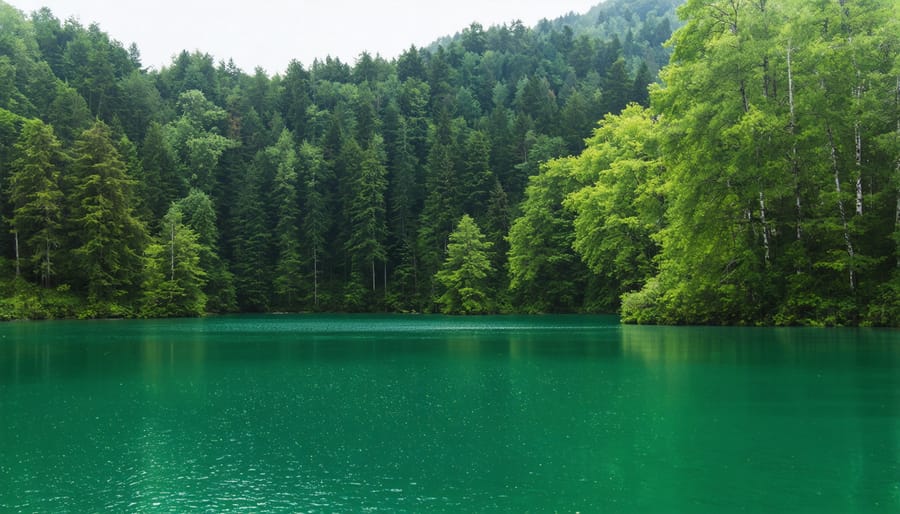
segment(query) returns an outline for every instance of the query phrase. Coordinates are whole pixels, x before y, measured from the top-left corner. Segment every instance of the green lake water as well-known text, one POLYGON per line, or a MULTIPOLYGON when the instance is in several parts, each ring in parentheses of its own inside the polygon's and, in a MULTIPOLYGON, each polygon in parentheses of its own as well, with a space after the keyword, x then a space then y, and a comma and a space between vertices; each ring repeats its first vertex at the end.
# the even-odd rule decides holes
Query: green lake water
POLYGON ((900 332, 891 330, 623 327, 612 317, 259 316, 194 320, 16 323, 0 324, 0 512, 151 512, 224 511, 355 512, 366 511, 521 512, 900 512, 900 332))

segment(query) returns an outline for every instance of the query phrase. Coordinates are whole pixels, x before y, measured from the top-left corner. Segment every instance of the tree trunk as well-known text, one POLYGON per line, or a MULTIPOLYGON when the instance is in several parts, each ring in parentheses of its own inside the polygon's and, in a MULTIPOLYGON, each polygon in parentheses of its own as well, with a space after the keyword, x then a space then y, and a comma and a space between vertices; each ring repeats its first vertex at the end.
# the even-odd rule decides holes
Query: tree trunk
POLYGON ((175 266, 174 268, 175 260, 175 224, 173 221, 172 226, 171 234, 170 255, 170 281, 174 282, 174 278, 175 266))
POLYGON ((799 166, 797 154, 796 129, 796 119, 794 99, 794 93, 791 56, 792 52, 791 42, 788 42, 787 55, 788 94, 790 113, 790 120, 789 131, 792 142, 791 154, 790 158, 794 183, 795 203, 797 219, 796 224, 796 237, 798 241, 802 241, 802 205, 800 193, 800 187, 799 166))
POLYGON ((759 194, 760 212, 760 216, 762 227, 762 232, 765 255, 765 262, 767 266, 770 261, 771 250, 770 249, 769 229, 767 224, 766 213, 766 206, 764 193, 761 188, 759 194))
POLYGON ((832 162, 840 216, 843 230, 843 237, 846 245, 846 249, 850 260, 849 273, 850 288, 855 291, 855 273, 854 264, 855 254, 849 232, 847 219, 843 203, 840 178, 836 147, 835 147, 832 130, 828 126, 827 131, 830 148, 830 153, 832 162))
POLYGON ((18 231, 14 230, 15 254, 15 259, 16 263, 15 268, 15 276, 18 277, 20 276, 20 252, 18 236, 18 231))
POLYGON ((50 238, 48 233, 45 238, 45 256, 44 269, 42 275, 42 281, 45 288, 50 288, 51 266, 50 251, 51 243, 50 238))
POLYGON ((318 306, 318 251, 317 244, 313 247, 314 256, 314 272, 313 276, 314 280, 314 303, 317 308, 318 306))
MULTIPOLYGON (((896 164, 895 173, 898 181, 896 195, 897 193, 897 202, 895 214, 895 231, 900 234, 900 155, 898 155, 896 164)), ((897 116, 897 139, 900 143, 900 75, 897 78, 897 86, 895 92, 895 112, 897 116)), ((900 239, 898 239, 897 258, 897 268, 900 269, 900 239)))
POLYGON ((745 83, 743 79, 740 82, 740 92, 742 97, 742 101, 743 109, 745 113, 749 112, 749 101, 747 95, 745 83))
MULTIPOLYGON (((861 216, 863 213, 863 199, 862 176, 862 142, 861 123, 858 118, 854 124, 855 140, 855 145, 856 199, 856 214, 861 216)), ((863 86, 860 81, 859 72, 857 69, 857 86, 855 89, 857 108, 857 113, 861 113, 861 98, 863 86)))

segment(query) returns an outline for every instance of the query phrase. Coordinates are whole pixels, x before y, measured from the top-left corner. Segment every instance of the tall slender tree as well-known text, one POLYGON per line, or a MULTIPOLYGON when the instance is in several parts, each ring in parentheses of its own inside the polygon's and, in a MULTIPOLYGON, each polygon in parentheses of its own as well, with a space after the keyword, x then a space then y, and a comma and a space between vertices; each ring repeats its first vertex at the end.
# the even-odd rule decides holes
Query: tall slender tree
POLYGON ((9 178, 9 197, 14 207, 12 225, 19 247, 17 251, 17 262, 21 252, 28 255, 29 268, 33 269, 44 287, 50 287, 56 272, 56 255, 63 241, 63 194, 61 180, 61 168, 63 161, 61 144, 55 137, 52 127, 38 120, 28 120, 23 125, 21 133, 14 149, 18 157, 12 164, 12 172, 9 178))
POLYGON ((127 175, 126 167, 112 142, 110 128, 101 121, 96 121, 91 128, 83 132, 75 143, 73 151, 74 185, 72 197, 73 206, 70 228, 75 239, 73 257, 83 279, 90 302, 113 302, 127 298, 134 285, 140 283, 143 250, 147 239, 146 227, 134 214, 134 190, 136 182, 127 175))
POLYGON ((447 257, 440 271, 434 277, 446 289, 438 300, 443 312, 450 314, 483 314, 495 309, 489 288, 494 270, 491 264, 490 251, 493 244, 487 240, 472 217, 464 214, 449 238, 447 257))

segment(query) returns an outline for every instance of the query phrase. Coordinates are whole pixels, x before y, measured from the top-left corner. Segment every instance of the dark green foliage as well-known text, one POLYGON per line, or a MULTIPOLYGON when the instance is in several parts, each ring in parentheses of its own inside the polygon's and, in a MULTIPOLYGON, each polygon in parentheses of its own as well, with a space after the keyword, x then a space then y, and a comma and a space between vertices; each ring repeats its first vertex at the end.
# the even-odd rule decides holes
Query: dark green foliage
POLYGON ((283 310, 525 312, 612 310, 619 307, 627 322, 897 325, 900 233, 900 100, 897 93, 900 16, 896 2, 686 1, 679 11, 685 27, 673 15, 678 0, 608 0, 584 16, 570 15, 529 28, 518 22, 489 28, 474 24, 428 48, 411 47, 392 62, 364 51, 352 65, 328 56, 306 68, 292 61, 283 76, 241 72, 230 60, 217 65, 209 54, 182 52, 164 70, 142 70, 137 47, 126 49, 96 26, 58 20, 45 8, 28 18, 0 0, 0 213, 3 219, 0 318, 199 315, 208 312, 283 310))
POLYGON ((25 275, 38 277, 42 286, 48 289, 57 273, 56 262, 63 237, 63 195, 61 177, 63 158, 60 144, 53 132, 52 127, 37 120, 28 120, 23 125, 19 140, 15 146, 16 160, 12 162, 8 191, 10 201, 14 209, 10 224, 18 242, 16 269, 27 268, 30 272, 25 275))
POLYGON ((164 128, 157 123, 151 123, 148 128, 140 151, 141 165, 141 173, 138 179, 138 190, 141 201, 140 210, 146 213, 150 221, 154 223, 164 215, 173 201, 183 196, 187 186, 186 180, 180 176, 173 151, 166 138, 164 128))
POLYGON ((274 230, 274 235, 277 252, 275 271, 274 291, 278 308, 286 310, 295 310, 302 298, 302 288, 304 284, 303 262, 301 248, 301 217, 299 196, 298 163, 297 155, 293 147, 293 138, 289 131, 284 130, 276 145, 271 150, 277 166, 272 193, 273 208, 277 211, 277 220, 274 230))
MULTIPOLYGON (((385 249, 386 213, 385 195, 387 184, 382 143, 379 138, 374 138, 360 155, 361 159, 358 165, 354 167, 353 174, 350 178, 351 188, 347 211, 350 231, 346 246, 346 250, 352 260, 351 268, 354 272, 371 277, 371 291, 375 293, 377 286, 376 262, 385 265, 386 255, 385 249)), ((367 282, 366 289, 370 289, 367 282)))
POLYGON ((238 187, 232 219, 232 268, 237 295, 238 308, 247 311, 265 311, 270 308, 272 293, 271 269, 273 261, 272 250, 273 246, 271 228, 267 214, 267 202, 263 192, 267 189, 266 168, 271 166, 264 153, 260 151, 253 164, 237 182, 238 187))
POLYGON ((102 304, 102 311, 120 299, 130 297, 142 267, 142 256, 147 237, 145 225, 134 215, 134 195, 135 181, 128 177, 125 165, 112 141, 109 126, 98 120, 76 140, 73 150, 72 203, 69 229, 73 239, 72 254, 74 267, 67 270, 74 283, 84 284, 90 303, 102 304))

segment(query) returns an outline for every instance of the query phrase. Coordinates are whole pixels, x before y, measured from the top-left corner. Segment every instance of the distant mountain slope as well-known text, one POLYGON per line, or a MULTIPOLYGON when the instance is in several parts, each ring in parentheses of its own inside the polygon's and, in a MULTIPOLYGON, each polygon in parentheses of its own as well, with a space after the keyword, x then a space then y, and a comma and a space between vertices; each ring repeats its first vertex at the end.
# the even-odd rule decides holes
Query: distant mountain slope
MULTIPOLYGON (((669 51, 662 46, 680 24, 676 10, 685 0, 607 0, 596 5, 584 13, 570 12, 552 20, 548 19, 541 20, 534 28, 538 33, 548 34, 554 31, 570 31, 573 39, 583 38, 595 40, 608 41, 616 39, 621 43, 623 55, 629 63, 631 68, 635 69, 639 60, 645 61, 654 74, 668 62, 669 51)), ((428 47, 433 50, 440 45, 445 46, 464 37, 467 31, 463 31, 454 35, 441 38, 428 47)))

